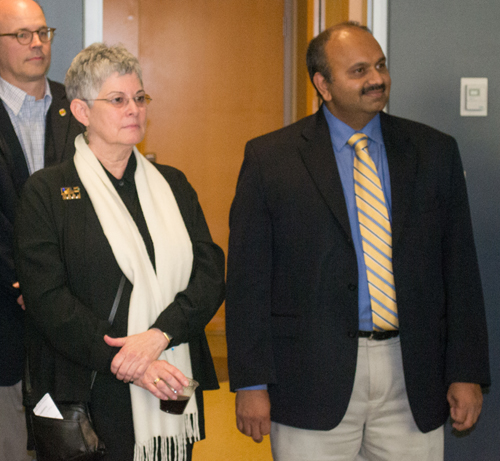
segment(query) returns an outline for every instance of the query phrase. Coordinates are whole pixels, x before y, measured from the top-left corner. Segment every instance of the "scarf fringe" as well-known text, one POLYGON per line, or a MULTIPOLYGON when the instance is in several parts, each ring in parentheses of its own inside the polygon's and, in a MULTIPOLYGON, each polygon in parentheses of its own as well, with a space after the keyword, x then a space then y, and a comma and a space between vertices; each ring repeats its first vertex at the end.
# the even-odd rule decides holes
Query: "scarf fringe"
POLYGON ((184 434, 178 435, 171 437, 164 437, 158 436, 151 439, 143 444, 136 444, 134 450, 134 461, 187 461, 187 456, 186 445, 200 440, 200 434, 197 413, 184 415, 184 424, 185 430, 184 434))

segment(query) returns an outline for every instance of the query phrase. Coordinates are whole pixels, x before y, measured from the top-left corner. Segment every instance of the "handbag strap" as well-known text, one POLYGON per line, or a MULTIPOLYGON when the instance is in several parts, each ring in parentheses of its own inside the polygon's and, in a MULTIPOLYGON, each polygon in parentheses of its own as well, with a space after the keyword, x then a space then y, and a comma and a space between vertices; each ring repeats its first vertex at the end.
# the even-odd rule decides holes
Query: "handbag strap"
POLYGON ((118 289, 114 300, 110 314, 108 320, 109 324, 112 325, 114 321, 114 320, 117 310, 123 291, 123 290, 125 283, 125 279, 126 281, 125 275, 122 275, 118 289))
MULTIPOLYGON (((112 325, 116 314, 117 310, 123 291, 125 283, 126 278, 123 274, 119 284, 119 285, 112 307, 108 320, 109 324, 112 325)), ((28 394, 32 392, 31 383, 29 367, 29 356, 26 356, 25 367, 25 388, 28 394)), ((91 384, 90 389, 93 387, 97 371, 93 371, 91 380, 91 384)))
MULTIPOLYGON (((108 322, 111 326, 113 324, 119 303, 120 302, 124 287, 126 278, 125 275, 122 275, 116 295, 114 300, 108 320, 108 322)), ((92 390, 94 383, 97 373, 98 372, 94 370, 92 374, 90 390, 91 388, 92 390)))

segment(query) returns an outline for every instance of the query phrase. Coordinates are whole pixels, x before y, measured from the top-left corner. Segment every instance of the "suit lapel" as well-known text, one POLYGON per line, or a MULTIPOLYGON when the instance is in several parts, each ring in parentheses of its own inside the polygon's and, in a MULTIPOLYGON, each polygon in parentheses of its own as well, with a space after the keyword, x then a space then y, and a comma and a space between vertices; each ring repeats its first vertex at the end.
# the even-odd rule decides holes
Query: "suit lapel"
POLYGON ((8 114, 2 102, 0 101, 0 154, 4 157, 4 161, 7 166, 18 196, 23 185, 29 176, 29 172, 25 157, 22 148, 8 114))
POLYGON ((304 141, 299 147, 303 161, 311 177, 325 201, 342 228, 346 235, 346 238, 351 239, 351 231, 345 199, 332 145, 328 126, 322 110, 320 109, 314 116, 310 118, 311 122, 303 131, 302 134, 304 141))
POLYGON ((381 125, 384 142, 387 154, 391 186, 392 208, 392 221, 393 247, 397 242, 403 229, 408 208, 410 205, 416 177, 417 157, 414 147, 407 135, 406 131, 396 127, 397 119, 381 112, 381 125))
POLYGON ((55 201, 60 201, 63 223, 62 228, 64 231, 62 239, 64 256, 67 261, 83 261, 84 263, 81 268, 72 264, 67 264, 68 278, 70 284, 77 283, 81 286, 87 286, 88 275, 88 271, 83 268, 87 267, 87 257, 89 252, 93 251, 93 246, 88 240, 89 235, 88 228, 89 217, 93 209, 89 198, 78 175, 73 161, 64 163, 61 167, 61 176, 57 185, 56 197, 55 201), (59 190, 63 187, 73 187, 80 187, 80 199, 70 200, 63 200, 59 190))
POLYGON ((66 146, 68 136, 68 132, 71 116, 68 99, 62 86, 57 85, 53 82, 49 81, 52 95, 52 102, 47 115, 46 123, 45 146, 45 166, 53 165, 61 162, 66 146))

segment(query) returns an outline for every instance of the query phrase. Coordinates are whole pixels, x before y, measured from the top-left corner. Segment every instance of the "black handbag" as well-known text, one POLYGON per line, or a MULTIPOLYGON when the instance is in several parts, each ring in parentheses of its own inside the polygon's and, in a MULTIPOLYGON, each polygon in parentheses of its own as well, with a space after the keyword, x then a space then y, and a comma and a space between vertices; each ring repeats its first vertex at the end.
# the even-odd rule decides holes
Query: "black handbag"
MULTIPOLYGON (((35 446, 37 461, 96 461, 102 458, 106 452, 104 444, 95 433, 87 404, 82 402, 56 404, 64 419, 57 419, 39 416, 31 412, 30 416, 35 446)), ((122 276, 120 283, 111 311, 108 321, 112 325, 122 293, 126 276, 122 276)), ((30 388, 29 369, 27 362, 26 388, 30 388)), ((93 387, 96 371, 92 375, 91 388, 93 387)))
POLYGON ((85 403, 70 403, 64 404, 58 403, 57 406, 64 419, 56 419, 38 416, 31 414, 31 419, 34 436, 37 461, 98 461, 105 453, 105 446, 94 431, 88 408, 85 403))

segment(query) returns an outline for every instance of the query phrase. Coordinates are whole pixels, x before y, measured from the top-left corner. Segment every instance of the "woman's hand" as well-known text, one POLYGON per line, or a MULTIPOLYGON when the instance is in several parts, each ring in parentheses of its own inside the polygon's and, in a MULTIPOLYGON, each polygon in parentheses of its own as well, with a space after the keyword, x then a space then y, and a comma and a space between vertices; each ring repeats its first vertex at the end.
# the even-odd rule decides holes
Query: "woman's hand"
POLYGON ((160 399, 167 400, 177 400, 177 393, 182 392, 184 386, 189 386, 189 380, 185 377, 181 371, 166 361, 162 360, 154 360, 147 368, 144 374, 138 379, 134 380, 133 384, 143 388, 147 390, 160 399))
POLYGON ((162 351, 166 349, 169 343, 167 339, 160 330, 155 327, 145 332, 139 334, 118 338, 112 338, 105 334, 104 339, 109 346, 121 348, 112 361, 111 368, 112 373, 120 380, 127 382, 134 381, 142 377, 149 366, 158 358, 162 351))

